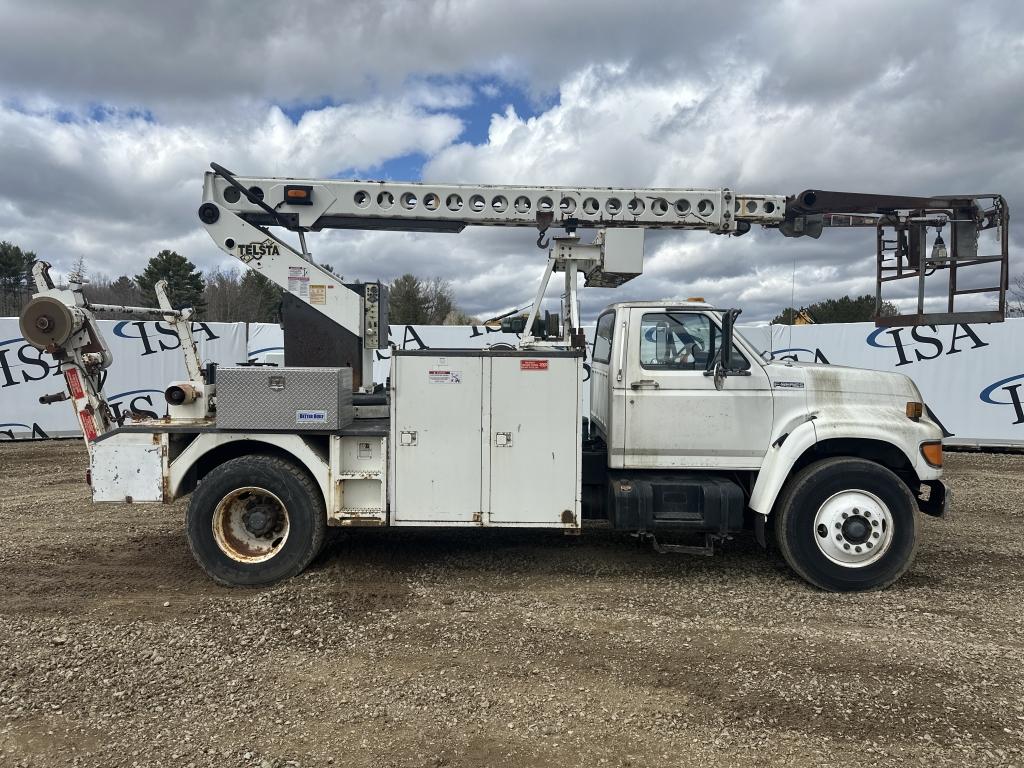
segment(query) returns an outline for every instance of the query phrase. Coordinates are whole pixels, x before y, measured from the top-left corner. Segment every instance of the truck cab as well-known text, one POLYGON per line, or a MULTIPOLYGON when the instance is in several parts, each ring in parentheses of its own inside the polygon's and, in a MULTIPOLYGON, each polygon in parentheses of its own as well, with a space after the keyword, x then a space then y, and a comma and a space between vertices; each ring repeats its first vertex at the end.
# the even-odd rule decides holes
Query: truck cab
MULTIPOLYGON (((758 470, 766 451, 774 419, 773 391, 759 354, 740 337, 734 336, 730 362, 732 376, 728 388, 716 388, 714 362, 722 342, 721 316, 706 303, 639 302, 614 304, 599 316, 596 327, 591 379, 591 421, 608 446, 610 467, 645 469, 725 469, 758 470)), ((793 407, 784 398, 780 407, 793 407)))
POLYGON ((941 428, 928 417, 917 388, 908 377, 891 373, 767 359, 731 325, 738 312, 717 310, 705 302, 626 302, 611 305, 598 317, 591 363, 589 435, 584 447, 585 514, 608 519, 614 528, 635 530, 652 539, 696 535, 708 547, 740 530, 753 529, 763 545, 774 539, 794 568, 821 587, 840 589, 881 586, 902 573, 899 553, 912 550, 917 537, 915 509, 938 516, 944 512, 946 493, 941 481, 941 428))

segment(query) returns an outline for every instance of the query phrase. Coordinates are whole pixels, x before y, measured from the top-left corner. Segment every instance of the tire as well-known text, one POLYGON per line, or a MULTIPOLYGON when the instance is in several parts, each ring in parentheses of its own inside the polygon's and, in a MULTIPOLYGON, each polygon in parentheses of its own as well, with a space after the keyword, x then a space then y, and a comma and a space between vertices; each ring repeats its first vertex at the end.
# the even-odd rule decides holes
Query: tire
POLYGON ((912 566, 918 542, 918 523, 914 500, 907 486, 889 469, 866 460, 848 457, 824 459, 801 470, 784 487, 774 511, 776 541, 788 565, 802 578, 821 589, 834 592, 864 591, 885 588, 899 579, 912 566))
POLYGON ((216 582, 229 586, 266 586, 294 576, 304 570, 319 552, 325 539, 326 513, 321 491, 304 471, 290 461, 267 455, 252 455, 232 459, 215 468, 200 481, 190 500, 186 521, 189 546, 200 567, 216 582))

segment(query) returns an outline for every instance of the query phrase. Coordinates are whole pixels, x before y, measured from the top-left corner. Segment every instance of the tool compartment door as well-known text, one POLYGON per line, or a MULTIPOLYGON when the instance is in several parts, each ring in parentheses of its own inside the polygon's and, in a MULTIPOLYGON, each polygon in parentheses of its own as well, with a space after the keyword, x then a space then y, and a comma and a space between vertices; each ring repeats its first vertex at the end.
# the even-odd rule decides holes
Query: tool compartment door
POLYGON ((451 354, 446 351, 435 355, 397 354, 392 359, 392 430, 395 487, 393 521, 398 524, 453 523, 482 523, 481 472, 483 447, 482 426, 483 361, 479 354, 451 354))
POLYGON ((166 471, 165 460, 164 438, 154 433, 115 433, 90 445, 90 473, 93 501, 98 502, 140 503, 164 501, 164 479, 166 471))
POLYGON ((490 523, 498 525, 531 525, 575 528, 579 526, 580 416, 580 380, 581 358, 573 356, 522 355, 491 357, 490 428, 490 523))

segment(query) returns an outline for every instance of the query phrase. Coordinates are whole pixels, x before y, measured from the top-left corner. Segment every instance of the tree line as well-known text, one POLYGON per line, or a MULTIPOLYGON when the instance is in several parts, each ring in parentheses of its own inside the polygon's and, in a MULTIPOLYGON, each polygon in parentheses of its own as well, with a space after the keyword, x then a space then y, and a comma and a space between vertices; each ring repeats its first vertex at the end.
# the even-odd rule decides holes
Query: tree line
MULTIPOLYGON (((164 250, 149 260, 143 272, 134 276, 122 275, 114 279, 96 275, 83 286, 86 297, 93 303, 140 306, 158 306, 153 286, 160 278, 168 281, 170 298, 175 307, 194 306, 199 318, 211 321, 238 322, 279 322, 283 290, 257 271, 215 269, 202 274, 189 259, 173 251, 164 250)), ((390 281, 390 322, 397 324, 436 325, 468 325, 480 322, 458 308, 451 283, 441 278, 426 279, 407 273, 390 281)), ((0 317, 18 315, 33 293, 32 267, 37 258, 35 253, 3 240, 0 244, 0 317)), ((865 295, 825 300, 797 308, 786 308, 772 319, 774 324, 791 324, 795 322, 838 323, 871 321, 874 316, 874 296, 865 295)), ((1024 316, 1024 275, 1017 275, 1011 284, 1008 296, 1008 316, 1024 316)), ((885 301, 880 309, 883 316, 897 315, 897 306, 885 301)), ((71 271, 85 277, 86 265, 80 258, 71 271)), ((333 273, 331 265, 319 265, 333 273)))
MULTIPOLYGON (((142 272, 134 276, 122 275, 113 279, 103 276, 88 277, 84 259, 76 260, 68 279, 85 279, 83 293, 92 304, 157 307, 155 284, 162 279, 168 282, 168 295, 174 308, 194 307, 198 319, 217 322, 279 322, 283 290, 260 273, 251 269, 229 270, 218 268, 203 273, 187 258, 173 251, 163 250, 149 260, 142 272)), ((411 274, 405 274, 390 281, 390 322, 397 324, 422 324, 453 325, 472 324, 478 321, 459 309, 450 282, 441 278, 423 279, 411 274)), ((32 268, 37 255, 8 242, 0 242, 0 316, 17 316, 34 291, 32 268)), ((322 264, 322 268, 335 274, 333 266, 322 264)))
MULTIPOLYGON (((857 297, 846 296, 836 299, 829 299, 803 306, 799 308, 789 307, 780 312, 772 321, 773 324, 789 325, 810 323, 819 324, 865 322, 872 321, 875 316, 875 297, 869 294, 857 297)), ((898 307, 891 302, 883 301, 879 311, 881 317, 898 315, 898 307)))

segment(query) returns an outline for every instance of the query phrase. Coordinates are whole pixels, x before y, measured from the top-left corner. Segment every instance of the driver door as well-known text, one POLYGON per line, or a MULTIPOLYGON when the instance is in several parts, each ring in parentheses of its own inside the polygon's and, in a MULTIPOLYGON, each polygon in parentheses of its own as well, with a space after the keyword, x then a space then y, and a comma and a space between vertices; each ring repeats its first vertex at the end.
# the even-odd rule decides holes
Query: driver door
POLYGON ((758 469, 768 447, 773 423, 773 400, 769 379, 760 362, 733 344, 731 368, 743 371, 727 377, 721 391, 716 389, 713 376, 704 374, 709 362, 714 360, 722 335, 718 321, 706 312, 647 307, 630 309, 627 351, 625 365, 625 427, 624 466, 634 468, 697 468, 758 469))

